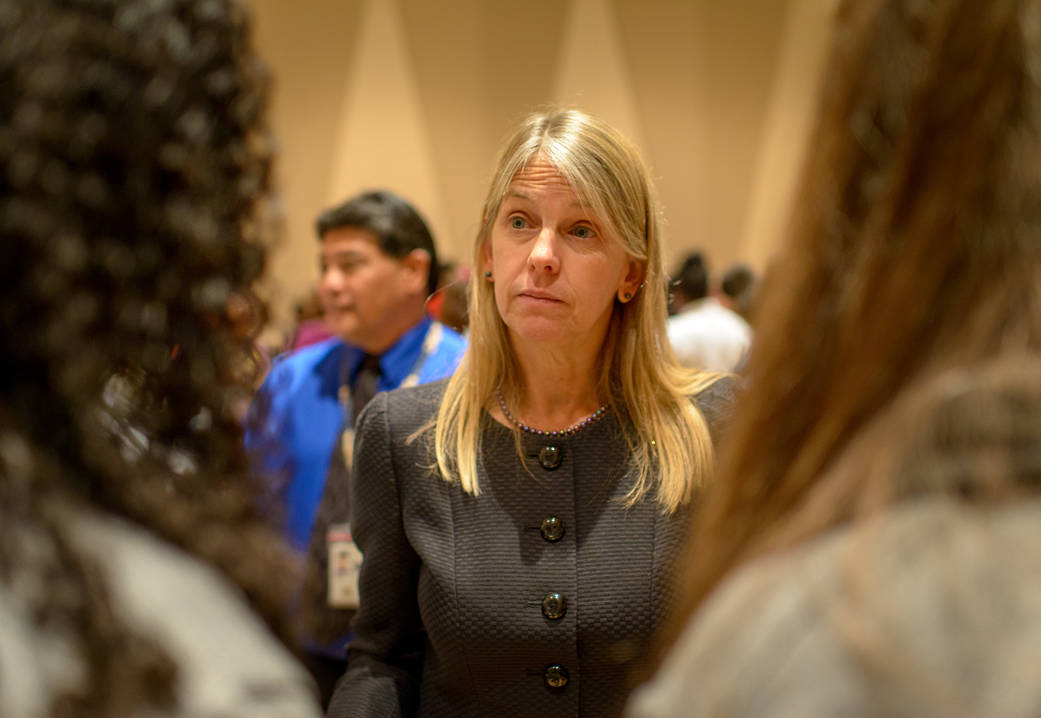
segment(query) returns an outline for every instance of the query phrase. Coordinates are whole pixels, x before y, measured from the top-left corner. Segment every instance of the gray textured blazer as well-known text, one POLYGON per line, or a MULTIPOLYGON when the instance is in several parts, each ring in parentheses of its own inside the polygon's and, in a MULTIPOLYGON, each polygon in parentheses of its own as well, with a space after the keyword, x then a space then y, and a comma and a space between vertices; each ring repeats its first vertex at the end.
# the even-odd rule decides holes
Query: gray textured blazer
MULTIPOLYGON (((328 715, 332 718, 351 716, 610 716, 620 714, 628 693, 628 674, 641 657, 671 598, 667 573, 685 534, 688 511, 665 516, 652 498, 627 509, 621 503, 630 486, 627 445, 616 417, 610 414, 569 437, 551 439, 522 433, 523 464, 517 454, 513 432, 486 415, 478 471, 482 494, 476 498, 431 472, 432 454, 427 441, 407 439, 437 412, 445 382, 379 394, 364 411, 357 428, 352 533, 364 556, 360 580, 361 600, 346 672, 337 687, 328 715)), ((694 398, 716 436, 733 397, 733 381, 723 378, 694 398)))

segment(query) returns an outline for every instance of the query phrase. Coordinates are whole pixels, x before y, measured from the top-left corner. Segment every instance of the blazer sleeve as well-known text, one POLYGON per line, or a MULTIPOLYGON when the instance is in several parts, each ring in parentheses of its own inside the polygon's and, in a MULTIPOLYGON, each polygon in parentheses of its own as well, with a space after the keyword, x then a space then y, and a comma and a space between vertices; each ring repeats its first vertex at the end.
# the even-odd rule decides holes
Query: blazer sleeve
POLYGON ((360 605, 354 622, 355 638, 348 650, 348 669, 338 683, 327 714, 328 718, 363 716, 393 717, 413 715, 417 708, 425 642, 425 635, 420 616, 417 597, 420 560, 410 544, 404 527, 400 480, 395 465, 387 393, 380 393, 370 402, 361 415, 356 428, 351 530, 354 540, 363 555, 359 581, 360 605))

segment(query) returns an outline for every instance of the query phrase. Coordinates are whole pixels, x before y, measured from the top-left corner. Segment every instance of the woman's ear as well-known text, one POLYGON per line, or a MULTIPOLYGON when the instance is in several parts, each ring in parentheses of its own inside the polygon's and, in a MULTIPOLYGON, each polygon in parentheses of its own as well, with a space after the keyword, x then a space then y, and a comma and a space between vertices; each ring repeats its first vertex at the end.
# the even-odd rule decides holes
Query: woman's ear
POLYGON ((487 278, 491 278, 491 273, 493 270, 493 259, 490 242, 486 240, 482 243, 481 252, 482 264, 480 268, 481 273, 487 278))
POLYGON ((632 300, 638 291, 643 285, 645 273, 645 266, 644 262, 636 259, 630 259, 628 263, 627 271, 620 281, 617 292, 618 299, 624 303, 632 300))

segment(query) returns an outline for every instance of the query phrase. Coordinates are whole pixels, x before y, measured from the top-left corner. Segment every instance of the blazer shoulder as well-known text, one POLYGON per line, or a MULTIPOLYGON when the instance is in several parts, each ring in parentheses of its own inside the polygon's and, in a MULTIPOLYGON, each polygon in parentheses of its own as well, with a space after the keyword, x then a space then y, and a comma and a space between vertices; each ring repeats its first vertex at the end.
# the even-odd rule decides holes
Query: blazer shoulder
POLYGON ((693 398, 700 408, 704 409, 721 408, 729 408, 736 399, 739 389, 738 376, 731 374, 724 374, 694 395, 693 398))
POLYGON ((725 374, 693 396, 692 399, 705 419, 714 443, 718 444, 720 440, 726 433, 732 417, 734 404, 740 391, 739 380, 735 375, 725 374))
POLYGON ((377 394, 365 408, 359 420, 359 427, 363 421, 372 422, 379 414, 394 435, 409 435, 432 421, 436 416, 448 381, 446 377, 440 380, 416 386, 399 388, 377 394))
POLYGON ((434 381, 416 386, 398 388, 387 392, 388 410, 399 415, 403 412, 407 414, 428 414, 432 411, 436 411, 440 404, 445 392, 449 378, 447 377, 434 381))

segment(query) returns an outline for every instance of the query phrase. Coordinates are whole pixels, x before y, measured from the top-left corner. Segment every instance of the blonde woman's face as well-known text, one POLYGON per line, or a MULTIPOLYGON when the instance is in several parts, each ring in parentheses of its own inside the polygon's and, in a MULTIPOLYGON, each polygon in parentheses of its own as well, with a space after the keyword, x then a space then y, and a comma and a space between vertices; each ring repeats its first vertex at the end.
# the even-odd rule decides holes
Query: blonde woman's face
POLYGON ((511 181, 483 250, 484 271, 491 271, 497 308, 512 337, 530 342, 550 342, 560 349, 568 345, 598 347, 603 343, 616 299, 624 301, 626 292, 633 296, 642 278, 643 264, 629 257, 619 241, 611 235, 606 222, 580 201, 574 190, 552 165, 540 159, 529 164, 511 181))

